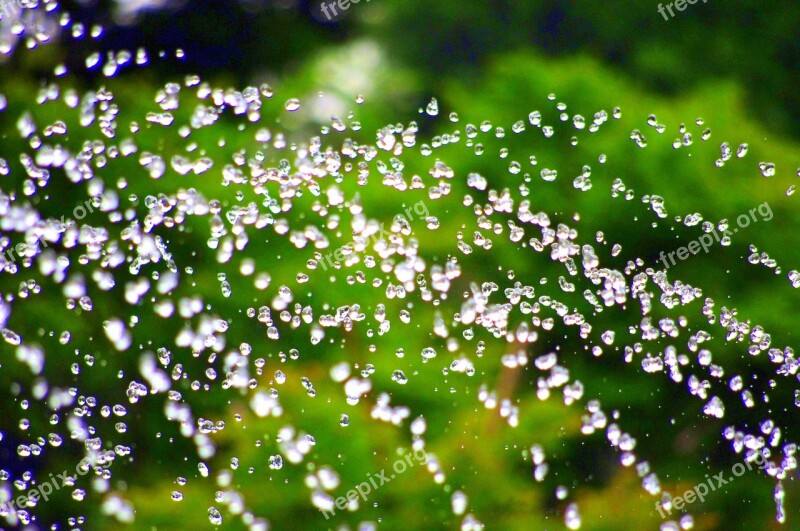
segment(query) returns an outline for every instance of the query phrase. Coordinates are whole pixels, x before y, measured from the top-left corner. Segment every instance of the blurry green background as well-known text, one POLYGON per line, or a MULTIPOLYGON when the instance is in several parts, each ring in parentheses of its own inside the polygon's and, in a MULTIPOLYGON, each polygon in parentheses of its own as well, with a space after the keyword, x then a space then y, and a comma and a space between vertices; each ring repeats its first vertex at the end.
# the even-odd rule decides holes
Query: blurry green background
MULTIPOLYGON (((674 250, 699 236, 699 228, 675 223, 672 217, 698 211, 710 222, 737 217, 767 200, 775 218, 754 224, 732 244, 677 264, 669 275, 701 288, 704 294, 771 332, 774 346, 795 345, 798 298, 786 275, 800 263, 797 196, 786 194, 800 165, 800 43, 797 33, 800 11, 792 2, 699 2, 665 22, 651 1, 498 1, 418 2, 374 0, 353 5, 339 21, 326 21, 306 2, 185 2, 122 15, 118 4, 83 2, 66 4, 77 19, 107 27, 102 39, 80 43, 66 40, 37 50, 18 52, 0 68, 0 91, 9 98, 8 109, 0 115, 3 157, 10 161, 13 175, 0 181, 3 192, 21 190, 19 152, 25 149, 14 125, 21 112, 31 109, 39 123, 77 119, 60 104, 34 107, 32 97, 56 64, 65 62, 73 73, 60 83, 85 91, 104 83, 116 94, 124 124, 157 109, 152 97, 163 84, 195 72, 217 87, 271 84, 276 92, 274 106, 264 108, 262 123, 303 139, 327 119, 309 105, 289 120, 281 105, 290 96, 311 102, 319 92, 339 98, 342 115, 354 110, 363 128, 355 135, 368 143, 384 124, 418 119, 426 136, 452 131, 447 114, 458 111, 461 124, 485 121, 507 128, 538 108, 562 133, 548 142, 532 131, 499 139, 487 135, 485 156, 466 155, 462 144, 435 152, 456 171, 451 197, 434 203, 421 191, 402 195, 384 190, 376 178, 366 189, 342 188, 362 195, 367 214, 385 221, 421 199, 443 223, 438 234, 414 223, 426 260, 441 262, 455 250, 455 231, 473 232, 475 216, 460 204, 468 171, 489 177, 491 188, 518 187, 521 177, 508 173, 508 162, 537 155, 531 201, 558 220, 579 226, 581 243, 592 243, 598 229, 607 235, 603 263, 620 268, 637 256, 653 267, 659 252, 674 250), (107 79, 80 67, 90 50, 140 47, 151 49, 151 66, 107 79), (585 116, 620 105, 624 115, 573 149, 548 94, 585 116), (723 141, 750 144, 748 157, 714 168, 723 141), (645 193, 664 196, 671 217, 660 221, 640 200, 645 193), (746 262, 751 243, 777 260, 782 272, 746 262), (584 163, 592 164, 594 189, 582 194, 570 185, 584 163), (676 151, 671 145, 682 122, 695 134, 694 146, 676 151), (618 177, 636 192, 636 200, 610 197, 611 182, 618 177), (559 169, 559 181, 544 188, 537 174, 544 167, 559 169), (435 96, 442 111, 435 121, 418 113, 435 96), (155 50, 185 49, 183 61, 156 59, 155 50), (646 133, 649 147, 639 150, 628 137, 634 127, 646 133), (759 161, 775 162, 778 174, 766 180, 757 169, 759 161), (651 112, 668 128, 661 136, 645 124, 651 112), (623 244, 620 257, 609 256, 612 243, 623 244), (506 161, 496 156, 501 146, 513 153, 506 161), (708 142, 698 138, 706 126, 713 131, 708 142), (594 164, 600 152, 609 156, 607 165, 594 164)), ((374 327, 375 289, 345 283, 346 271, 316 276, 302 287, 294 279, 310 256, 273 234, 252 233, 245 253, 274 279, 268 291, 254 292, 251 280, 237 275, 241 256, 221 266, 205 246, 209 224, 190 219, 182 239, 169 234, 178 267, 194 266, 193 282, 183 282, 172 299, 199 293, 217 314, 232 320, 228 348, 247 340, 267 363, 259 388, 278 387, 285 416, 258 420, 248 409, 249 397, 235 393, 182 391, 196 414, 226 422, 226 429, 212 436, 218 447, 210 478, 199 477, 195 449, 163 415, 163 397, 146 398, 132 407, 124 396, 127 381, 138 377, 137 344, 147 351, 172 344, 173 357, 198 379, 207 363, 173 344, 182 322, 129 308, 120 298, 128 273, 123 271, 113 291, 93 293, 94 312, 68 311, 55 288, 13 315, 9 327, 45 346, 50 385, 77 385, 68 367, 90 351, 98 362, 82 370, 79 389, 104 404, 124 403, 129 409, 127 433, 102 432, 104 439, 133 447, 133 459, 115 462, 110 485, 136 505, 136 529, 209 528, 207 507, 214 504, 216 472, 239 458, 233 481, 252 513, 268 519, 273 529, 323 529, 373 520, 382 529, 456 529, 462 519, 451 514, 449 493, 466 491, 471 512, 490 529, 561 529, 567 501, 578 501, 584 529, 656 529, 661 521, 634 470, 622 467, 603 433, 580 435, 581 407, 564 407, 558 395, 543 403, 536 398, 537 368, 503 369, 498 357, 520 349, 487 336, 484 357, 474 357, 474 342, 461 345, 477 366, 475 376, 441 372, 451 361, 442 340, 430 334, 432 307, 420 304, 408 326, 394 318, 392 332, 369 338, 362 329, 374 327), (356 514, 341 512, 328 522, 310 505, 305 463, 270 471, 266 458, 278 452, 274 434, 287 423, 314 435, 318 443, 305 461, 331 465, 342 477, 335 497, 395 461, 398 448, 410 447, 409 431, 370 419, 371 402, 382 391, 427 420, 427 445, 445 467, 446 485, 438 485, 418 466, 375 492, 356 514), (305 329, 270 342, 244 309, 269 304, 281 283, 292 287, 301 303, 337 306, 359 302, 368 317, 358 334, 329 329, 324 343, 310 347, 305 329), (346 405, 341 386, 330 381, 328 369, 340 361, 376 366, 372 395, 354 407, 346 405), (139 315, 133 349, 121 354, 112 350, 101 329, 105 317, 139 315), (476 400, 482 383, 520 408, 520 425, 514 429, 476 400), (542 444, 551 470, 543 483, 534 482, 528 447, 542 444), (221 296, 217 273, 227 272, 234 296, 221 296), (302 344, 300 359, 281 363, 278 354, 302 344), (440 356, 423 366, 418 351, 434 345, 440 356), (309 398, 299 381, 304 375, 313 381, 318 396, 309 398), (389 378, 394 369, 403 369, 410 382, 402 387, 389 378), (65 347, 56 340, 61 330, 72 330, 74 340, 65 347), (571 489, 566 502, 554 497, 557 484, 571 489), (271 381, 277 368, 289 376, 281 387, 271 381), (326 300, 305 301, 305 292, 324 293, 326 300), (348 428, 338 425, 342 412, 351 415, 348 428), (180 503, 169 498, 176 488, 186 496, 180 503)), ((721 438, 721 428, 734 422, 754 431, 762 418, 731 408, 723 420, 713 421, 701 414, 702 403, 664 374, 644 375, 638 360, 626 365, 619 350, 605 346, 603 358, 593 358, 574 331, 557 327, 526 348, 530 359, 555 349, 585 389, 584 398, 599 398, 605 411, 619 410, 621 427, 639 440, 637 455, 648 462, 674 496, 738 462, 721 438)), ((793 481, 786 481, 788 522, 782 527, 774 521, 773 481, 752 472, 691 507, 697 529, 800 529, 800 495, 793 481)), ((60 473, 78 458, 78 446, 44 454, 34 465, 15 456, 16 445, 48 430, 48 411, 36 402, 23 414, 11 383, 31 386, 30 373, 15 365, 10 346, 0 347, 1 467, 60 473), (17 427, 21 415, 32 419, 28 434, 17 427)), ((564 270, 499 238, 491 252, 462 257, 462 275, 442 309, 447 323, 473 278, 510 286, 507 270, 514 270, 518 281, 579 307, 585 280, 571 301, 556 285, 564 270)), ((687 336, 703 327, 716 335, 706 346, 727 371, 722 384, 738 372, 768 379, 775 369, 766 357, 751 358, 746 343, 724 343, 720 327, 703 322, 700 299, 681 311, 667 312, 656 302, 653 320, 687 314, 691 327, 675 343, 663 338, 645 348, 653 353, 672 343, 684 349, 687 336)), ((103 177, 111 184, 119 174, 129 178, 128 192, 143 197, 190 186, 235 205, 236 193, 213 177, 148 179, 134 160, 116 160, 103 177)), ((226 118, 191 137, 220 162, 238 149, 255 150, 254 125, 226 118)), ((101 513, 99 496, 77 504, 65 489, 37 508, 41 525, 86 514, 86 529, 116 529, 121 524, 101 513)), ((780 380, 770 413, 790 440, 799 437, 792 381, 780 380)), ((618 343, 633 340, 626 327, 639 321, 637 304, 623 312, 613 308, 593 318, 595 336, 606 329, 617 330, 618 343)), ((172 130, 150 126, 136 137, 141 151, 181 152, 187 143, 172 130)), ((59 175, 48 187, 55 200, 38 207, 56 217, 87 196, 59 175)), ((407 153, 405 174, 426 174, 434 159, 407 153)), ((308 197, 287 215, 298 225, 311 213, 308 197)), ((0 293, 16 293, 20 279, 1 275, 0 293)), ((92 135, 73 127, 68 143, 75 147, 92 135)), ((227 528, 244 527, 240 519, 222 510, 227 528)), ((394 299, 386 307, 393 317, 404 306, 394 299)), ((184 106, 174 115, 184 122, 194 107, 184 106)), ((102 224, 99 211, 86 219, 102 224)))

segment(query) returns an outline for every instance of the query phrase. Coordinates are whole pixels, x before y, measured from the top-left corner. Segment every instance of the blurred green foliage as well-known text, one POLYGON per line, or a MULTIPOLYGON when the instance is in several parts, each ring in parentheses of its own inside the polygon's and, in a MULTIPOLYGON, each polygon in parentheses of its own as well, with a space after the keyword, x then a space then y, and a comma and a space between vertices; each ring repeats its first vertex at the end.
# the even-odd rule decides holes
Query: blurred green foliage
MULTIPOLYGON (((204 52, 203 44, 231 51, 231 63, 198 72, 221 86, 272 78, 277 97, 264 110, 262 123, 245 126, 225 115, 216 126, 194 132, 191 139, 222 165, 235 151, 259 149, 253 138, 257 127, 284 128, 296 141, 313 134, 319 124, 308 114, 286 118, 281 104, 292 95, 310 102, 319 90, 342 97, 362 125, 361 131, 327 135, 323 141, 334 145, 347 135, 373 142, 375 130, 385 124, 418 120, 429 137, 455 129, 446 116, 457 111, 461 124, 488 121, 507 130, 506 138, 486 140, 484 156, 465 155, 464 144, 444 147, 428 158, 406 152, 404 173, 426 175, 436 157, 456 170, 451 196, 433 201, 423 191, 401 194, 385 189, 375 175, 365 189, 343 182, 347 195, 361 194, 367 215, 385 221, 421 199, 442 222, 439 233, 426 231, 422 219, 413 223, 427 262, 443 262, 455 249, 454 233, 474 231, 474 216, 461 204, 469 171, 487 176, 493 189, 518 188, 522 177, 508 172, 509 161, 519 160, 534 177, 530 197, 533 207, 577 228, 586 242, 599 230, 624 248, 620 257, 602 257, 618 269, 637 256, 653 267, 660 252, 673 250, 701 234, 670 218, 695 211, 714 223, 769 201, 775 218, 749 226, 746 237, 675 265, 669 272, 771 331, 774 345, 792 344, 797 337, 789 321, 798 300, 785 275, 800 259, 796 196, 784 195, 795 179, 799 142, 797 75, 796 9, 789 3, 698 4, 665 23, 652 3, 635 2, 468 2, 424 4, 377 0, 351 8, 352 19, 323 27, 300 9, 272 9, 243 15, 236 5, 148 15, 136 28, 156 46, 188 37, 191 51, 204 52), (551 93, 584 117, 620 105, 624 115, 573 146, 547 95, 551 93), (536 108, 561 133, 546 141, 534 127, 516 136, 509 128, 536 108), (722 141, 751 144, 748 156, 714 168, 722 141), (784 274, 746 263, 750 242, 778 261, 784 274), (659 220, 640 199, 648 193, 664 196, 670 219, 659 220), (673 150, 672 142, 682 122, 695 130, 695 142, 689 149, 673 150), (571 184, 585 163, 592 165, 593 190, 579 193, 571 184), (416 112, 434 94, 443 110, 438 120, 428 120, 416 112), (620 177, 637 199, 610 198, 611 182, 620 177), (537 177, 541 168, 558 168, 559 180, 546 186, 537 177), (765 180, 757 170, 762 159, 776 163, 777 176, 765 180), (648 147, 640 150, 628 137, 635 127, 647 135, 648 147), (651 112, 668 128, 661 136, 645 124, 651 112), (699 140, 698 116, 713 130, 709 141, 699 140), (355 106, 355 93, 364 93, 367 103, 355 106), (496 156, 501 146, 510 149, 507 160, 496 156), (529 154, 536 154, 538 166, 526 165, 529 154)), ((366 520, 379 521, 381 529, 454 529, 459 525, 450 508, 449 494, 460 489, 469 494, 470 510, 491 529, 562 529, 564 504, 553 496, 556 485, 566 485, 580 508, 584 529, 653 529, 661 522, 633 469, 623 468, 602 432, 580 435, 581 408, 562 406, 559 396, 542 403, 536 396, 537 368, 503 369, 499 357, 518 348, 487 336, 484 355, 475 359, 476 375, 441 374, 450 361, 444 340, 429 333, 434 314, 430 305, 415 305, 412 322, 383 337, 329 330, 325 342, 311 347, 305 334, 287 332, 279 342, 268 341, 244 309, 268 304, 281 284, 289 285, 316 313, 359 301, 372 329, 375 305, 383 301, 394 316, 406 301, 385 301, 381 290, 343 281, 352 271, 316 274, 302 287, 294 279, 310 257, 270 231, 252 232, 245 253, 274 279, 266 293, 254 292, 251 280, 238 275, 239 258, 220 266, 206 247, 208 221, 189 219, 183 234, 165 233, 178 266, 195 270, 171 298, 199 294, 215 313, 232 321, 229 336, 254 345, 253 357, 268 360, 259 388, 269 388, 275 369, 287 373, 287 384, 278 388, 285 413, 280 419, 254 417, 244 394, 180 390, 198 413, 227 424, 214 438, 219 450, 210 467, 216 472, 238 458, 232 481, 254 514, 267 517, 274 529, 321 529, 366 520), (409 432, 370 419, 370 399, 348 407, 340 386, 328 378, 330 366, 341 361, 375 366, 373 397, 382 392, 426 418, 428 447, 445 466, 446 485, 438 485, 418 466, 373 493, 357 513, 342 512, 328 522, 310 505, 303 464, 269 470, 266 458, 277 451, 275 433, 289 423, 318 440, 308 460, 333 466, 342 477, 337 496, 389 465, 410 447, 409 432), (512 428, 475 399, 481 384, 513 398, 520 411, 520 426, 512 428), (552 469, 543 483, 533 481, 528 447, 542 444, 552 469), (227 272, 234 296, 223 298, 216 278, 227 272), (440 356, 425 365, 419 361, 419 350, 434 345, 440 356), (308 397, 299 380, 303 375, 314 382, 317 398, 308 397), (280 363, 278 353, 300 348, 299 360, 280 363), (410 377, 405 387, 390 380, 397 368, 410 377), (340 413, 351 415, 349 427, 339 426, 340 413)), ((558 328, 526 348, 530 359, 557 348, 588 397, 598 397, 606 411, 619 410, 621 426, 640 441, 636 453, 650 464, 674 496, 737 462, 719 440, 723 425, 753 422, 745 410, 730 410, 723 421, 712 422, 701 414, 702 403, 663 375, 643 375, 638 360, 626 365, 613 347, 595 360, 576 332, 558 328)), ((51 286, 8 325, 47 348, 47 380, 64 388, 77 381, 68 368, 87 352, 96 357, 95 367, 83 367, 81 390, 105 404, 126 403, 124 384, 138 374, 138 356, 114 352, 102 333, 103 317, 138 315, 134 344, 148 350, 171 345, 184 323, 127 307, 121 296, 129 273, 123 271, 113 291, 92 293, 94 312, 66 311, 57 286, 51 286), (75 339, 67 346, 58 344, 57 335, 68 328, 75 339)), ((199 476, 194 448, 163 415, 163 400, 146 397, 133 410, 126 434, 102 433, 103 438, 134 447, 133 458, 115 464, 111 485, 136 505, 136 529, 208 528, 208 509, 221 486, 199 476), (182 490, 185 500, 172 503, 170 491, 182 490)), ((32 105, 41 73, 57 61, 80 56, 62 45, 20 54, 3 69, 0 90, 10 101, 0 120, 4 154, 13 170, 0 185, 5 193, 21 191, 19 152, 26 150, 13 125, 23 110, 31 110, 39 123, 67 120, 71 147, 98 135, 81 129, 62 104, 32 105)), ((442 308, 456 307, 471 277, 509 286, 508 271, 524 284, 546 275, 552 281, 535 289, 579 306, 579 292, 570 301, 553 280, 565 272, 543 257, 498 239, 491 253, 477 252, 461 259, 464 272, 442 308)), ((774 525, 773 482, 750 472, 692 509, 698 529, 767 529, 774 525)), ((120 124, 144 120, 160 82, 202 65, 202 56, 174 69, 169 61, 110 80, 67 78, 82 90, 102 81, 113 91, 121 109, 120 124)), ((143 197, 190 187, 233 206, 238 189, 220 187, 218 176, 147 178, 133 158, 114 160, 102 174, 108 185, 125 175, 140 215, 143 197)), ((65 489, 38 510, 43 523, 83 513, 90 529, 117 529, 92 497, 78 505, 65 489)), ((1 432, 17 433, 18 400, 10 391, 12 381, 32 385, 31 376, 5 361, 0 372, 1 432)), ((771 364, 717 338, 707 345, 731 372, 767 374, 771 364)), ((186 143, 173 129, 147 125, 136 137, 140 151, 185 152, 186 143)), ((55 172, 48 189, 52 216, 86 199, 86 190, 55 172)), ((611 309, 594 317, 595 333, 611 328, 622 338, 639 309, 629 306, 626 313, 611 309)), ((308 197, 285 215, 294 227, 315 220, 308 197)), ((788 482, 789 529, 800 529, 800 493, 788 482)), ((774 415, 789 439, 798 437, 795 411, 775 408, 774 415)), ((65 451, 41 458, 42 471, 57 473, 71 466, 65 451)), ((184 349, 171 348, 189 373, 199 375, 207 364, 184 349)), ((680 313, 690 316, 690 331, 720 329, 702 322, 699 300, 680 313)), ((15 293, 19 279, 1 276, 0 293, 15 293)), ((46 420, 48 410, 34 402, 26 416, 46 420)), ((186 122, 193 106, 175 112, 177 123, 186 122)), ((236 529, 240 520, 224 513, 227 528, 236 529)), ((86 221, 110 225, 98 211, 86 221)), ((11 359, 12 349, 2 344, 0 359, 11 359)), ((131 38, 112 28, 109 40, 131 38)), ((793 403, 788 393, 776 392, 784 405, 793 403)), ((655 308, 654 322, 668 313, 655 308)), ((242 204, 259 199, 250 192, 242 204)), ((25 275, 43 280, 35 269, 25 275)))

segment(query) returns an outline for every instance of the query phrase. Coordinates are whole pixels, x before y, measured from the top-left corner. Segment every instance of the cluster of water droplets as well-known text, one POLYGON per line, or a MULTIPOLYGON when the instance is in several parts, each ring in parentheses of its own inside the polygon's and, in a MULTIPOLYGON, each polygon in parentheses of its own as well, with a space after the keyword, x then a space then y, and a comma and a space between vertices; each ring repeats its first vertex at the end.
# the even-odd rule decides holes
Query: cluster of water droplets
MULTIPOLYGON (((560 182, 566 171, 537 167, 537 155, 518 156, 501 147, 502 172, 517 178, 517 188, 495 187, 493 177, 477 171, 460 174, 447 164, 448 157, 484 157, 507 130, 489 120, 465 124, 451 112, 447 132, 425 139, 416 121, 387 125, 366 141, 355 113, 333 119, 304 141, 263 121, 262 111, 296 113, 303 109, 302 99, 277 96, 267 84, 239 90, 216 87, 195 75, 167 84, 153 96, 153 110, 127 121, 114 93, 105 86, 82 94, 55 81, 46 84, 15 120, 24 151, 0 161, 0 251, 4 252, 0 322, 4 343, 1 367, 16 399, 3 410, 22 419, 13 434, 20 463, 73 444, 91 459, 94 482, 74 478, 72 499, 101 498, 103 511, 127 523, 135 517, 125 494, 112 487, 116 461, 137 459, 129 424, 146 403, 154 403, 195 449, 169 498, 182 503, 187 483, 213 477, 220 490, 208 504, 209 522, 222 525, 225 514, 238 517, 251 529, 267 529, 269 515, 255 515, 234 481, 241 459, 220 460, 215 439, 253 417, 285 419, 259 465, 271 474, 311 460, 305 481, 311 505, 330 511, 340 485, 338 464, 315 461, 316 435, 293 426, 290 412, 314 405, 294 402, 281 389, 299 383, 309 399, 322 401, 320 379, 335 383, 350 409, 366 404, 371 420, 407 430, 408 447, 427 452, 430 481, 445 486, 449 466, 427 442, 425 412, 394 401, 387 385, 412 386, 418 370, 440 371, 454 393, 460 378, 481 379, 474 398, 514 429, 526 411, 507 389, 498 389, 475 368, 491 343, 507 345, 495 363, 523 378, 534 374, 535 397, 582 409, 581 435, 603 433, 624 467, 634 467, 644 490, 670 508, 671 498, 638 448, 620 410, 607 410, 570 371, 569 353, 557 344, 572 329, 590 358, 613 357, 687 390, 707 417, 723 420, 730 407, 756 410, 762 417, 757 431, 730 425, 719 436, 731 450, 751 461, 759 454, 769 463, 764 472, 776 480, 777 521, 785 521, 783 482, 796 470, 796 447, 769 416, 769 393, 782 378, 795 383, 800 364, 790 346, 774 346, 767 331, 641 258, 631 258, 621 269, 602 265, 624 252, 602 232, 578 233, 580 216, 566 217, 561 208, 546 210, 532 190, 560 182), (717 336, 751 356, 767 355, 775 368, 766 386, 748 374, 731 374, 705 343, 717 336), (506 268, 499 277, 483 278, 477 264, 501 244, 559 268, 554 276, 506 268), (326 373, 302 374, 295 362, 316 346, 343 353, 326 373), (52 350, 50 336, 66 349, 80 338, 93 344, 92 353, 76 346, 67 381, 55 372, 65 351, 52 350), (219 411, 203 411, 203 394, 224 392, 236 414, 233 428, 219 411), (123 383, 118 403, 100 403, 92 394, 98 377, 123 383), (618 320, 632 319, 628 307, 641 310, 627 325, 629 338, 594 322, 602 312, 619 312, 618 320), (404 211, 381 213, 371 207, 374 198, 390 192, 404 194, 404 211), (60 292, 63 317, 34 311, 38 296, 60 292), (105 374, 103 359, 113 352, 131 359, 136 370, 105 374), (153 316, 175 335, 170 345, 157 344, 141 322, 153 323, 153 316), (75 204, 64 205, 55 189, 66 186, 85 194, 80 218, 75 204), (238 120, 242 141, 215 135, 217 121, 238 120), (217 283, 226 306, 205 301, 199 286, 217 283), (453 226, 451 208, 461 208, 473 217, 474 226, 453 226), (394 337, 398 348, 384 356, 374 341, 375 336, 394 337), (405 166, 421 155, 428 162, 427 174, 409 174, 405 166), (163 128, 161 144, 138 140, 140 132, 163 128), (74 323, 76 318, 102 323, 102 336, 74 323), (417 351, 405 339, 412 328, 427 344, 417 351), (27 320, 37 321, 39 332, 26 334, 14 329, 27 320), (127 189, 148 190, 147 181, 158 181, 157 193, 139 195, 127 189), (385 366, 392 382, 376 382, 376 367, 385 366), (238 338, 245 329, 259 331, 258 343, 238 338), (103 293, 114 293, 115 306, 97 305, 103 293), (47 413, 27 411, 31 400, 45 404, 47 413), (419 356, 423 368, 411 369, 405 357, 419 356)), ((551 94, 545 108, 513 122, 511 135, 537 135, 554 142, 564 131, 572 147, 621 117, 621 109, 599 110, 592 116, 573 115, 551 94), (557 122, 546 122, 554 108, 557 122)), ((32 49, 60 34, 99 39, 103 28, 85 29, 46 1, 4 29, 0 49, 8 54, 20 43, 32 49)), ((571 186, 582 193, 610 190, 612 197, 631 201, 637 196, 619 177, 605 185, 591 175, 594 161, 585 161, 571 186)), ((147 51, 89 55, 85 65, 113 78, 128 64, 146 65, 147 51)), ((466 529, 481 529, 480 515, 469 512, 469 493, 457 490, 451 494, 452 511, 466 529)), ((555 493, 568 529, 581 528, 580 508, 567 487, 558 484, 555 493)), ((31 467, 19 476, 0 469, 5 499, 42 480, 31 467)), ((519 458, 530 461, 533 481, 545 481, 549 468, 544 448, 534 442, 519 458)), ((699 133, 682 124, 672 145, 678 151, 712 135, 699 119, 699 133)), ((669 218, 665 198, 651 194, 640 197, 658 219, 669 218)), ((0 519, 35 522, 36 503, 13 513, 0 508, 0 519)), ((735 149, 725 142, 716 166, 747 155, 747 143, 735 149)), ((767 253, 752 246, 748 261, 781 271, 767 253)), ((686 227, 709 224, 698 212, 676 217, 686 227)), ((438 121, 439 105, 434 99, 420 113, 423 120, 438 121)), ((664 529, 691 529, 693 520, 687 513, 664 529)), ((635 147, 646 148, 648 130, 629 133, 635 147)), ((334 422, 348 430, 353 412, 338 411, 334 422)), ((775 174, 775 164, 760 162, 757 169, 765 178, 775 174)), ((668 129, 651 115, 646 122, 659 135, 668 129)), ((65 66, 59 64, 53 76, 69 79, 65 66)), ((800 286, 800 272, 788 275, 794 287, 800 286)), ((267 442, 244 431, 258 448, 267 442)), ((602 152, 595 163, 609 163, 602 152)))

